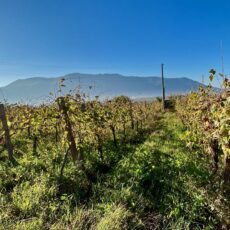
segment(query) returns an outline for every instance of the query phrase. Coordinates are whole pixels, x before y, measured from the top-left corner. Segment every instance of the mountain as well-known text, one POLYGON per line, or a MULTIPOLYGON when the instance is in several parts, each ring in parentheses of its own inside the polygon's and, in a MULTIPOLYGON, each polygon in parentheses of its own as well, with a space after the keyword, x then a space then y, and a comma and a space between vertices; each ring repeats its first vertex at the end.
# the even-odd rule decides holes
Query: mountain
MULTIPOLYGON (((103 99, 109 97, 109 98, 120 95, 126 95, 136 99, 141 98, 146 98, 160 96, 161 94, 161 77, 146 77, 128 76, 124 76, 117 74, 89 74, 73 73, 61 77, 53 78, 30 78, 21 80, 17 80, 4 87, 0 87, 0 100, 4 99, 8 102, 12 103, 19 102, 35 103, 44 101, 48 98, 50 93, 57 95, 59 88, 59 81, 63 78, 65 79, 64 83, 65 87, 62 87, 62 94, 67 93, 71 90, 75 92, 79 92, 84 93, 91 98, 98 96, 103 99)), ((192 90, 197 90, 201 83, 187 78, 165 78, 165 85, 166 95, 183 94, 187 93, 192 90)))

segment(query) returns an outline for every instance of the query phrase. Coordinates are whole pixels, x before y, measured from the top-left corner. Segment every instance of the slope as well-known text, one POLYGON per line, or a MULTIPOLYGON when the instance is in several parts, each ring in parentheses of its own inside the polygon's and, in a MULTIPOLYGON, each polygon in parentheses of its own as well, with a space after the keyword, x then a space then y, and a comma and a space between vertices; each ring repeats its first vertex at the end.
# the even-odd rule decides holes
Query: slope
MULTIPOLYGON (((125 95, 134 98, 155 97, 161 95, 161 78, 157 77, 142 77, 130 76, 128 77, 117 74, 87 74, 75 73, 73 74, 69 74, 62 77, 54 78, 31 78, 22 80, 18 80, 4 87, 0 88, 0 99, 4 98, 11 103, 20 101, 29 102, 43 101, 48 98, 50 92, 57 94, 59 88, 58 86, 58 82, 61 78, 65 78, 65 88, 63 88, 63 93, 67 93, 71 91, 84 93, 89 97, 101 96, 100 98, 112 97, 120 95, 125 95)), ((165 78, 166 95, 189 93, 189 91, 198 89, 200 83, 187 78, 165 78)))

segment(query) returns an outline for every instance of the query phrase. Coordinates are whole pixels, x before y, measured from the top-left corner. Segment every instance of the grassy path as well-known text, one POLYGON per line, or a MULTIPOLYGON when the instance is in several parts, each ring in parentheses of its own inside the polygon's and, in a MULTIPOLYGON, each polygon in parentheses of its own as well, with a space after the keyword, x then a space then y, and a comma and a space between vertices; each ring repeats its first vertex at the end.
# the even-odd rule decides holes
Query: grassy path
MULTIPOLYGON (((209 165, 205 158, 198 158, 198 154, 190 151, 182 139, 185 131, 179 120, 173 113, 168 113, 156 123, 156 129, 146 141, 131 154, 121 160, 111 174, 107 175, 106 179, 100 183, 100 189, 97 185, 96 189, 101 192, 97 202, 105 204, 113 204, 122 205, 127 208, 121 211, 122 219, 126 218, 130 219, 129 228, 134 229, 144 228, 155 229, 217 229, 224 225, 223 223, 229 221, 228 210, 229 206, 222 201, 220 202, 218 194, 214 195, 208 191, 208 186, 211 176, 209 172, 209 165)), ((105 216, 105 221, 107 228, 102 224, 104 228, 109 229, 108 220, 105 216)), ((114 229, 124 228, 120 226, 114 229)))

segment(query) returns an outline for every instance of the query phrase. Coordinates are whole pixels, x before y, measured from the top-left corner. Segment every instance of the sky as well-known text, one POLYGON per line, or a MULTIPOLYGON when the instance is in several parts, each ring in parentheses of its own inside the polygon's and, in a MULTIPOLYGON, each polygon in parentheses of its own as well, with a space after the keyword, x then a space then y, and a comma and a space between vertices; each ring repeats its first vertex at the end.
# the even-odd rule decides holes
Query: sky
POLYGON ((150 76, 160 76, 160 63, 165 63, 165 77, 186 77, 201 81, 203 74, 206 83, 209 69, 214 68, 221 73, 221 57, 223 53, 224 60, 225 74, 229 74, 230 70, 230 0, 224 0, 88 0, 0 0, 0 87, 18 79, 33 77, 55 77, 74 72, 89 73, 119 73, 125 75, 150 76), (223 45, 222 52, 220 46, 221 40, 223 45))

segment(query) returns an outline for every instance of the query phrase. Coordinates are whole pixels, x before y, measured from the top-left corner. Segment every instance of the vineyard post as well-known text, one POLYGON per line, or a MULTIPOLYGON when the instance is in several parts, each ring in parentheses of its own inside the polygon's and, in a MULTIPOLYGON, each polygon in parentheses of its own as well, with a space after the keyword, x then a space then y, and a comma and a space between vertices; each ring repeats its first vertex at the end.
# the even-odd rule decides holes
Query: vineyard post
POLYGON ((164 112, 165 108, 165 93, 164 78, 164 64, 161 64, 161 71, 162 85, 162 109, 164 112))
POLYGON ((37 154, 37 150, 38 138, 35 134, 33 137, 33 154, 37 155, 35 154, 37 154))
POLYGON ((226 155, 224 157, 224 184, 228 186, 228 189, 230 189, 230 157, 226 155))
POLYGON ((211 146, 212 155, 213 159, 212 162, 213 160, 212 164, 213 168, 213 173, 216 174, 218 170, 219 157, 220 153, 219 144, 217 139, 215 138, 216 139, 211 139, 210 148, 211 146))
POLYGON ((31 127, 29 125, 27 129, 28 136, 30 139, 31 135, 31 127))
POLYGON ((67 161, 67 160, 69 149, 66 151, 65 150, 63 162, 61 167, 60 174, 60 179, 62 179, 65 165, 66 165, 67 161))
POLYGON ((59 123, 58 118, 56 118, 55 131, 55 139, 56 145, 58 143, 59 137, 59 123))
POLYGON ((114 146, 117 147, 117 143, 116 134, 115 127, 112 123, 110 126, 112 132, 113 138, 114 146))
POLYGON ((13 147, 11 141, 9 129, 7 122, 6 114, 5 112, 5 108, 3 104, 0 104, 0 119, 2 123, 5 137, 5 141, 8 152, 8 156, 10 161, 14 161, 13 154, 13 147))
POLYGON ((70 146, 69 147, 72 157, 72 158, 74 162, 79 159, 80 160, 81 160, 77 150, 76 143, 74 137, 72 128, 69 117, 68 113, 68 109, 65 103, 65 101, 63 97, 59 97, 57 101, 58 101, 58 105, 60 110, 61 111, 64 118, 65 123, 65 127, 67 134, 67 138, 70 146))

